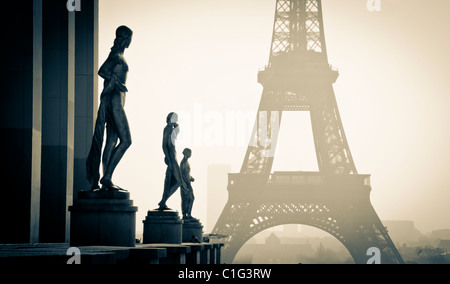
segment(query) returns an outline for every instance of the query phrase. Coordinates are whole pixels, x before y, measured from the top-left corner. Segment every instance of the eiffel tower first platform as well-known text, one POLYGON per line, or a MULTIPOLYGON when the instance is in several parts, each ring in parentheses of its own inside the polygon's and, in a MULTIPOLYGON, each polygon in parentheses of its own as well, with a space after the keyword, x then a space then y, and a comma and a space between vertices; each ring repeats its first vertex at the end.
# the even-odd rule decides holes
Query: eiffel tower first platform
POLYGON ((227 240, 222 255, 224 263, 231 263, 239 250, 251 237, 268 228, 285 224, 304 224, 324 230, 335 237, 346 247, 357 264, 366 263, 372 255, 368 253, 374 248, 380 249, 381 263, 403 263, 402 258, 389 236, 370 201, 370 176, 358 174, 346 139, 332 84, 337 80, 339 73, 329 65, 324 34, 321 0, 277 0, 269 64, 258 74, 258 80, 264 87, 252 136, 240 173, 236 174, 229 174, 228 188, 229 198, 212 232, 214 234, 227 235, 227 240), (271 172, 282 115, 286 111, 310 111, 312 127, 319 172, 271 172))

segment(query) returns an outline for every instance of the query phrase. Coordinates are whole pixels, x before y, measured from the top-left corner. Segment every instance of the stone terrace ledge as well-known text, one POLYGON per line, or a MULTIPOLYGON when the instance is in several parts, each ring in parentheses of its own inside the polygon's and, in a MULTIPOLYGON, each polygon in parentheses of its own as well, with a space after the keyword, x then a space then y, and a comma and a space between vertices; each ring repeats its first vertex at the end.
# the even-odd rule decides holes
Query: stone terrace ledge
MULTIPOLYGON (((81 255, 80 260, 81 264, 220 264, 220 251, 223 244, 199 243, 185 243, 180 245, 172 244, 138 244, 134 247, 89 246, 83 247, 78 247, 81 255)), ((4 245, 0 244, 0 264, 66 264, 73 255, 71 254, 67 255, 70 244, 24 244, 4 245)))

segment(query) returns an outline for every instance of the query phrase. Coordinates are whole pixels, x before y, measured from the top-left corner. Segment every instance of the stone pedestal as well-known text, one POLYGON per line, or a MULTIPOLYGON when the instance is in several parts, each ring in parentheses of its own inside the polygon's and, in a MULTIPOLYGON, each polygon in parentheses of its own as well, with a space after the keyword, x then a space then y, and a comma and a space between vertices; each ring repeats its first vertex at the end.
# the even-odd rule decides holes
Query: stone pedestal
POLYGON ((71 214, 71 225, 70 242, 71 246, 114 246, 135 247, 135 227, 137 207, 134 207, 129 193, 121 191, 83 191, 78 193, 78 199, 74 205, 69 207, 71 214))
POLYGON ((183 219, 183 226, 182 239, 183 243, 191 243, 195 242, 195 238, 197 238, 200 243, 202 242, 203 231, 203 227, 201 223, 198 219, 183 219))
POLYGON ((144 226, 143 239, 143 244, 182 244, 182 229, 183 221, 181 220, 177 211, 170 210, 166 211, 150 210, 146 218, 143 222, 144 226))

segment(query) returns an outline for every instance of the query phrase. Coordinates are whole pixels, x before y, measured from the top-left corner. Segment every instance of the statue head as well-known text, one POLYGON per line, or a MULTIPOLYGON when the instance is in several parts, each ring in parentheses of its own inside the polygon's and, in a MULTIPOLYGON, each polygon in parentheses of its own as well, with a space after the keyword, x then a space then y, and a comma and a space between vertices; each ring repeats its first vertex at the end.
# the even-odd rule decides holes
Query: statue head
POLYGON ((183 154, 187 159, 190 158, 192 154, 192 150, 188 148, 186 148, 183 150, 183 154))
POLYGON ((171 112, 167 117, 166 120, 167 124, 174 124, 178 122, 178 116, 175 112, 171 112))
POLYGON ((123 51, 124 49, 129 47, 131 43, 133 34, 132 30, 126 26, 121 26, 116 29, 116 36, 112 50, 123 51))

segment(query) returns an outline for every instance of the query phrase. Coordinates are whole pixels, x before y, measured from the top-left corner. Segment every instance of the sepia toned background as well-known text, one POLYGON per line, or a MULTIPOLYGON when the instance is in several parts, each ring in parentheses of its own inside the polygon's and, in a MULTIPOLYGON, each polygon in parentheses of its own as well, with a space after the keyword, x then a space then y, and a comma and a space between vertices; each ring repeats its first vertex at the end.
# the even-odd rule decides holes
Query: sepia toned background
MULTIPOLYGON (((180 113, 181 132, 177 147, 179 162, 184 147, 192 148, 191 169, 196 181, 193 185, 196 198, 192 215, 201 219, 209 232, 214 225, 206 215, 218 216, 226 201, 226 168, 237 173, 240 169, 263 88, 257 82, 257 72, 268 63, 276 0, 128 0, 100 0, 99 64, 105 60, 113 43, 115 28, 125 24, 134 31, 133 42, 125 54, 130 68, 127 86, 129 91, 125 106, 134 142, 115 171, 114 182, 130 191, 139 211, 137 217, 137 232, 148 210, 156 208, 162 194, 165 168, 161 146, 162 132, 167 114, 173 111, 180 113)), ((323 0, 323 13, 329 61, 341 73, 334 87, 344 127, 358 172, 372 175, 372 202, 381 220, 413 220, 417 228, 424 232, 450 227, 450 180, 448 176, 450 165, 450 113, 449 57, 450 43, 450 2, 446 0, 430 0, 425 3, 419 0, 381 0, 382 11, 368 12, 365 0, 323 0)), ((288 113, 284 115, 273 171, 318 171, 309 114, 305 113, 288 113)), ((180 211, 180 198, 177 192, 167 204, 180 211)))

